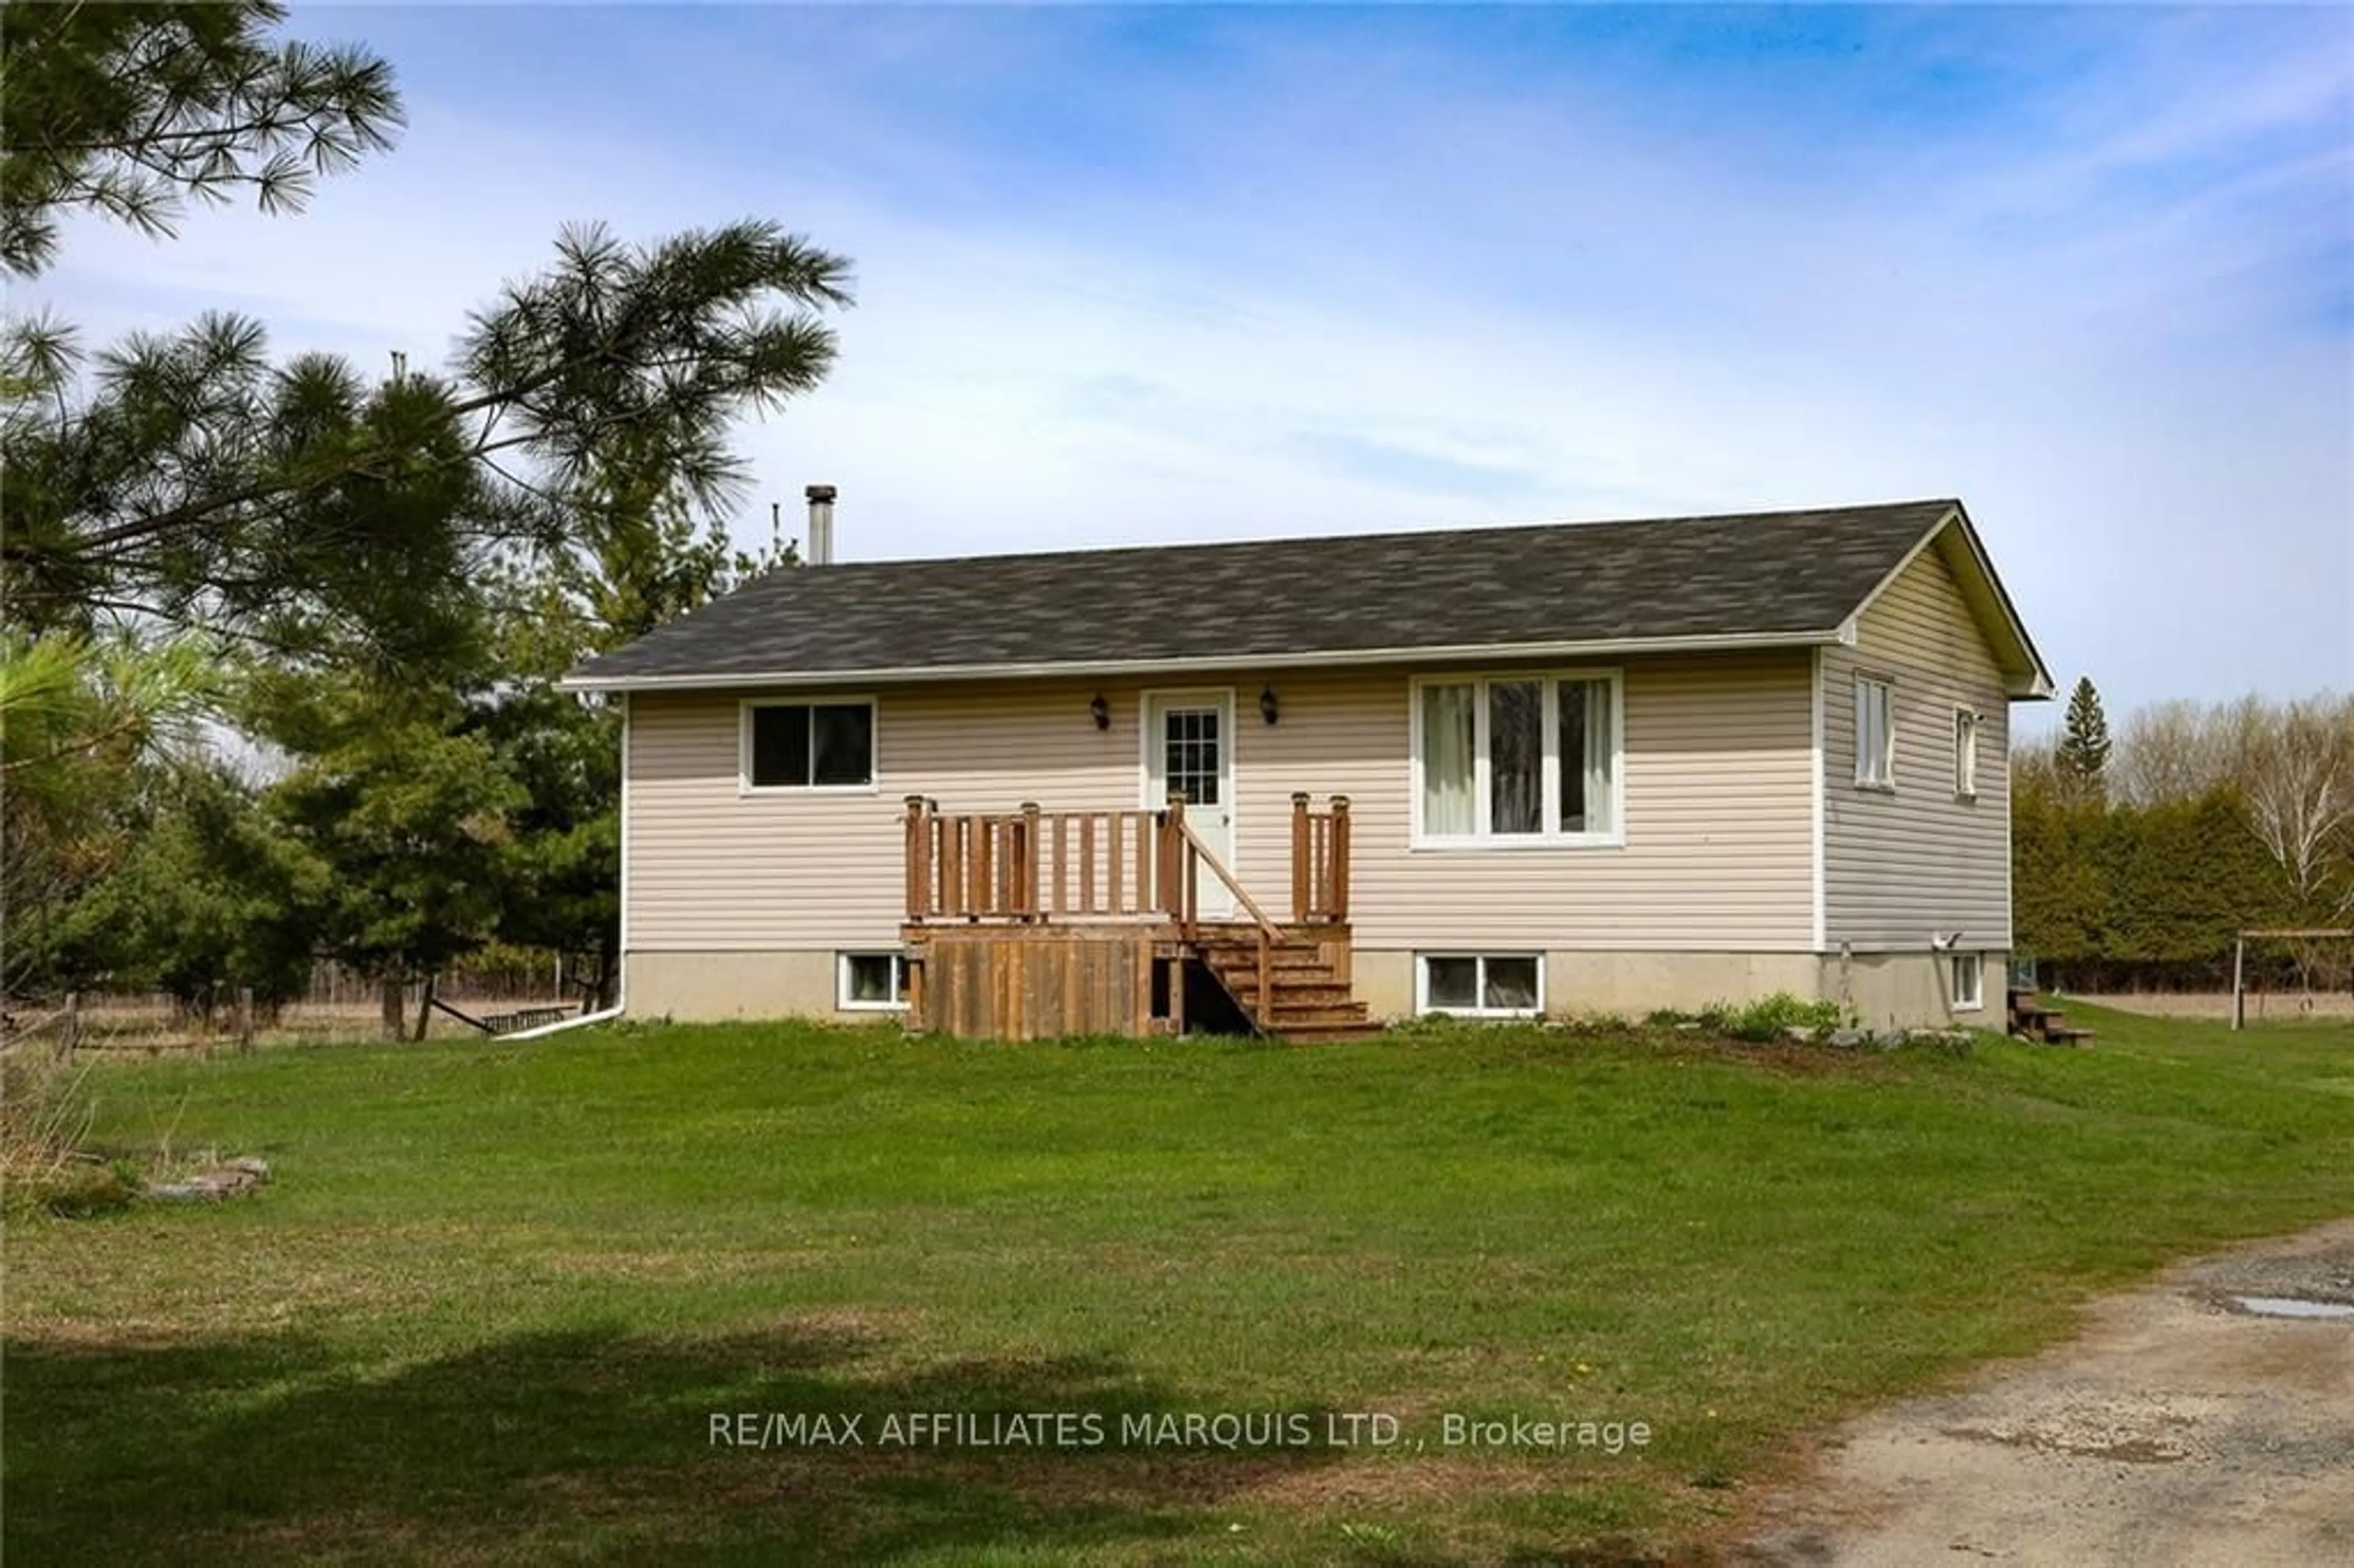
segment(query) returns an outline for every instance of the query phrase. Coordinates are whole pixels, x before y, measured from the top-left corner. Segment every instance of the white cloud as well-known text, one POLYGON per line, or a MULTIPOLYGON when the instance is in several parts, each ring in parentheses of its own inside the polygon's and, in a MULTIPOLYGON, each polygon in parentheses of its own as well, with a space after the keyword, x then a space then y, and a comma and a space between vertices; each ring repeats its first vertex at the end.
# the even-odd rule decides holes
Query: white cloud
MULTIPOLYGON (((398 154, 323 187, 312 214, 289 222, 206 213, 170 248, 82 226, 46 294, 96 328, 166 324, 207 303, 236 303, 282 323, 281 344, 432 359, 498 281, 540 262, 558 222, 595 215, 636 236, 754 211, 776 215, 858 261, 861 305, 843 318, 841 368, 820 393, 743 435, 761 485, 793 518, 804 481, 842 484, 841 550, 867 556, 1765 506, 1946 493, 1966 497, 2055 666, 2092 672, 2115 701, 2354 683, 2354 399, 2347 357, 2349 302, 2314 262, 2354 249, 2346 116, 2354 71, 2327 51, 2221 49, 2212 30, 2161 28, 2038 108, 2073 139, 2041 143, 1986 105, 1987 126, 1911 126, 1888 148, 1839 146, 1816 165, 1773 143, 1779 122, 1688 124, 1628 84, 1571 73, 1578 91, 1532 92, 1419 42, 1335 58, 1226 17, 1193 72, 1076 76, 1110 20, 1094 14, 936 32, 907 17, 800 19, 791 60, 724 46, 731 32, 709 16, 649 47, 648 79, 685 81, 674 141, 582 101, 561 115, 504 115, 412 79, 412 132, 398 154), (995 79, 1052 84, 1061 125, 1119 139, 1105 153, 957 132, 1022 107, 995 79), (938 106, 905 87, 940 78, 938 106)), ((754 504, 738 532, 766 534, 768 506, 754 504)))

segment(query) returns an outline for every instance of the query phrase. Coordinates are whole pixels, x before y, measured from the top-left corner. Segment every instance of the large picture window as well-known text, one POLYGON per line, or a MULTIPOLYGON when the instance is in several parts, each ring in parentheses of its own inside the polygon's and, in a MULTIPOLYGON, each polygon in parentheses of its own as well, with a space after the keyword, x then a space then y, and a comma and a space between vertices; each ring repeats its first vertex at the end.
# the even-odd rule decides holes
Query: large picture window
POLYGON ((1623 769, 1619 679, 1616 673, 1431 678, 1416 686, 1416 841, 1426 843, 1618 842, 1622 834, 1620 780, 1623 769))
POLYGON ((749 789, 872 789, 875 783, 875 707, 871 701, 747 704, 744 709, 743 783, 749 789))

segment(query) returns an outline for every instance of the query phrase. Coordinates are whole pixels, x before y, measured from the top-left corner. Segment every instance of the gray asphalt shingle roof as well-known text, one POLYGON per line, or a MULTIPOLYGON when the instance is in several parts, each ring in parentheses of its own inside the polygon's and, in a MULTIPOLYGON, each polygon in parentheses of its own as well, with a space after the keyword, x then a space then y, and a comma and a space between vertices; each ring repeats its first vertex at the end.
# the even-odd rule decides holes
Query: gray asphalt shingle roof
POLYGON ((574 672, 575 683, 739 681, 749 677, 1218 660, 1277 663, 1285 657, 1576 643, 1620 640, 1827 634, 1842 623, 1957 502, 1929 500, 1812 511, 850 564, 773 573, 574 672))

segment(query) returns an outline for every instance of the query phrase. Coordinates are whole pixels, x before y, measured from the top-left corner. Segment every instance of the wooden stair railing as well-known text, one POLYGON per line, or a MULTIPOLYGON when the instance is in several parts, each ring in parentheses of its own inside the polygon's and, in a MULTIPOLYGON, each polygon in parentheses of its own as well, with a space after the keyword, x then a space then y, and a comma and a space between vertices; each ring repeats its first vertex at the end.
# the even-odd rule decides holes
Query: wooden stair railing
POLYGON ((1263 1034, 1295 1040, 1359 1038, 1377 1033, 1346 973, 1346 932, 1335 916, 1345 912, 1347 801, 1338 797, 1330 817, 1310 815, 1303 797, 1296 797, 1294 820, 1296 930, 1287 931, 1271 918, 1186 820, 1184 802, 1172 797, 1165 819, 1174 828, 1168 840, 1178 859, 1163 884, 1177 892, 1180 902, 1169 910, 1188 945, 1263 1034), (1232 895, 1243 919, 1205 922, 1199 914, 1200 869, 1204 863, 1232 895), (1329 956, 1337 941, 1344 953, 1338 966, 1329 956), (1301 821, 1331 824, 1301 832, 1301 821))
POLYGON ((1258 989, 1260 933, 1249 922, 1209 922, 1199 927, 1192 950, 1262 1033, 1296 1043, 1362 1039, 1379 1033, 1363 1002, 1357 1000, 1342 966, 1329 956, 1329 946, 1297 929, 1270 952, 1271 996, 1251 1002, 1258 989))
POLYGON ((1178 895, 1177 904, 1169 910, 1188 942, 1199 942, 1199 868, 1205 863, 1257 929, 1256 1020, 1264 1030, 1274 1014, 1272 948, 1283 940, 1283 933, 1253 899, 1214 851, 1196 835, 1186 820, 1183 798, 1172 794, 1164 819, 1170 830, 1164 841, 1171 855, 1182 858, 1182 867, 1163 883, 1178 895))

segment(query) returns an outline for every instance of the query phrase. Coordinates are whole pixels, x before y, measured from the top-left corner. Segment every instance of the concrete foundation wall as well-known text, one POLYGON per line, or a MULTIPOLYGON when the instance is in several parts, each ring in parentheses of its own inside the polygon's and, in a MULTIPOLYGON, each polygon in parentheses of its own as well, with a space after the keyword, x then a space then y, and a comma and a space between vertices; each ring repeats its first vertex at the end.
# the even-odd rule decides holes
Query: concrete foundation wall
MULTIPOLYGON (((1637 1020, 1658 1009, 1695 1011, 1713 1003, 1744 1004, 1779 992, 1840 1002, 1867 1026, 2002 1026, 2004 953, 1982 953, 1982 1010, 1957 1013, 1949 1006, 1949 955, 1924 953, 1859 953, 1848 959, 1813 954, 1546 951, 1546 1010, 1555 1017, 1604 1012, 1637 1020)), ((750 952, 640 952, 625 957, 626 1004, 631 1016, 693 1021, 795 1016, 843 1021, 871 1021, 892 1014, 869 1009, 844 1012, 836 1006, 836 954, 829 949, 750 952)), ((1359 948, 1353 956, 1353 989, 1376 1020, 1411 1016, 1416 1005, 1416 957, 1412 950, 1359 948)))
POLYGON ((2005 981, 2008 954, 2000 951, 1981 952, 1981 1007, 1974 1011, 1956 1011, 1951 1004, 1951 956, 1944 953, 1859 953, 1846 959, 1833 954, 1821 959, 1820 995, 1838 1002, 1867 1027, 1959 1027, 2003 1029, 2006 1020, 2005 981))
POLYGON ((845 1013, 836 1008, 836 955, 832 951, 789 951, 639 952, 624 957, 625 1007, 629 1016, 643 1019, 668 1017, 683 1021, 712 1021, 744 1018, 803 1017, 864 1021, 893 1014, 866 1010, 845 1013))

